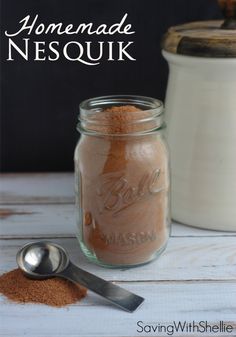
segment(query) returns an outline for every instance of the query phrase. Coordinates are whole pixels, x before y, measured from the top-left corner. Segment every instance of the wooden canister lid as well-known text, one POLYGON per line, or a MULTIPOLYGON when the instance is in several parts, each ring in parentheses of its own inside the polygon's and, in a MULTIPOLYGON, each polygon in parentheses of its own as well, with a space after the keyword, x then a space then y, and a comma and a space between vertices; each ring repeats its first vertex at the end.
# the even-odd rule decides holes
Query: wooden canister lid
POLYGON ((162 42, 162 48, 166 51, 176 54, 201 57, 224 58, 236 57, 236 0, 218 0, 220 6, 225 16, 225 21, 215 20, 217 21, 207 21, 193 22, 171 27, 164 36, 162 42))

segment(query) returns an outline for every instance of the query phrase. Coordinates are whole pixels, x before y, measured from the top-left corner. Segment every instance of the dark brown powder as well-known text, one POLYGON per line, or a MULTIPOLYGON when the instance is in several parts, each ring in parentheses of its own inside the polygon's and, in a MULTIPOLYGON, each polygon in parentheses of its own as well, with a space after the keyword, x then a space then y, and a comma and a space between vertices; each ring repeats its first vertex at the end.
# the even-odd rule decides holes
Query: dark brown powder
POLYGON ((15 269, 0 276, 0 292, 7 297, 7 298, 16 302, 25 303, 32 302, 37 303, 41 303, 52 306, 59 307, 65 306, 76 302, 86 296, 87 290, 79 285, 74 284, 71 282, 63 279, 57 278, 53 278, 42 280, 33 280, 26 277, 20 269, 15 269))

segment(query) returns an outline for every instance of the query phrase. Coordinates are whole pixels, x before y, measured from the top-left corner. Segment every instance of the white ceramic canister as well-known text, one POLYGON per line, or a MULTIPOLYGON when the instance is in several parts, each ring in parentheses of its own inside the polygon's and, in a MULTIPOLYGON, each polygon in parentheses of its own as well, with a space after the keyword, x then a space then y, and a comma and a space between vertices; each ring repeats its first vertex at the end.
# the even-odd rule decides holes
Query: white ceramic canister
MULTIPOLYGON (((236 231, 236 29, 233 25, 232 15, 224 23, 224 28, 222 28, 222 21, 214 21, 191 23, 170 28, 163 40, 163 54, 169 65, 169 77, 166 98, 167 139, 170 146, 172 179, 172 215, 173 219, 188 225, 211 229, 230 231, 236 231)), ((236 1, 232 0, 235 6, 236 8, 236 1)))

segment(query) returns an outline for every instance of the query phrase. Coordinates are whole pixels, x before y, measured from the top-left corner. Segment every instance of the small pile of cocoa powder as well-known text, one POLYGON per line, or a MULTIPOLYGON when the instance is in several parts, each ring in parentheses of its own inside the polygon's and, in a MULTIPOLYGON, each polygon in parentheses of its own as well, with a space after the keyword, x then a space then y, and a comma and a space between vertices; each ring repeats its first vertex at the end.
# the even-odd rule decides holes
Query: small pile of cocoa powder
POLYGON ((72 282, 62 279, 56 277, 48 279, 40 280, 35 280, 27 278, 20 269, 15 269, 0 276, 0 292, 9 299, 16 302, 23 303, 40 303, 56 307, 62 307, 76 302, 86 296, 87 290, 81 286, 72 283, 72 282))

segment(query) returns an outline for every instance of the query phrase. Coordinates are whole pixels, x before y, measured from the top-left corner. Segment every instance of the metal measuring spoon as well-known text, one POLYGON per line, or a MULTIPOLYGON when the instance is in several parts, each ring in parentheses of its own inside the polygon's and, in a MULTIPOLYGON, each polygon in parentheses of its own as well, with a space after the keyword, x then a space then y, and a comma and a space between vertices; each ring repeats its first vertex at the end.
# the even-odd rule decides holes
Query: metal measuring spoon
POLYGON ((39 279, 43 279, 57 276, 67 279, 75 283, 78 283, 106 299, 115 305, 127 311, 132 312, 138 308, 145 299, 120 287, 102 279, 90 273, 79 268, 71 262, 67 253, 62 247, 54 243, 46 241, 41 241, 39 242, 28 243, 19 250, 16 257, 17 263, 20 269, 31 278, 39 279))

